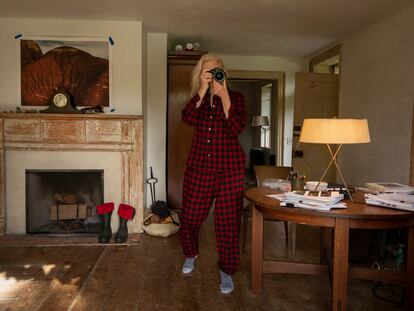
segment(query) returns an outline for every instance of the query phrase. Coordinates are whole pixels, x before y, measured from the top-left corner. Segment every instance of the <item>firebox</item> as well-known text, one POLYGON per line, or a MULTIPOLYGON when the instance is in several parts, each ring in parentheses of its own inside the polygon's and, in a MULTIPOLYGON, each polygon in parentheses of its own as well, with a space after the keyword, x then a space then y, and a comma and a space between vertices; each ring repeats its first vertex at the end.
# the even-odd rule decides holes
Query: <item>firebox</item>
POLYGON ((104 170, 26 170, 26 233, 53 233, 57 234, 76 233, 95 233, 99 232, 100 225, 99 218, 96 214, 95 206, 103 203, 104 193, 103 194, 104 185, 104 170))

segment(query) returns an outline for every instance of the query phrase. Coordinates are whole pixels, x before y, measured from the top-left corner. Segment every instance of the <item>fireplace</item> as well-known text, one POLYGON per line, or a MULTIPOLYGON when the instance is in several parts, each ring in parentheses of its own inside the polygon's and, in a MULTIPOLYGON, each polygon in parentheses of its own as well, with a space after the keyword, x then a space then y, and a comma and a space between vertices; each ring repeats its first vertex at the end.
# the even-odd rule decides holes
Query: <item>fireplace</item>
POLYGON ((26 233, 94 233, 99 232, 99 217, 96 215, 95 206, 103 203, 104 194, 104 190, 103 170, 26 170, 26 233))
MULTIPOLYGON (((70 230, 79 225, 92 222, 96 217, 89 213, 95 213, 90 207, 103 202, 115 202, 117 209, 118 203, 126 203, 136 207, 137 215, 128 225, 129 232, 142 232, 143 206, 143 121, 141 116, 123 116, 102 114, 96 115, 21 114, 11 113, 2 113, 0 117, 0 191, 0 234, 24 234, 28 232, 44 232, 38 228, 47 224, 44 219, 60 220, 64 230, 70 230), (47 207, 38 221, 26 221, 29 213, 27 205, 44 199, 26 200, 26 172, 45 173, 61 172, 66 169, 65 174, 82 170, 90 172, 94 171, 100 176, 104 170, 105 180, 98 178, 97 184, 103 184, 102 192, 92 204, 78 195, 76 190, 64 190, 60 193, 54 190, 39 190, 48 193, 46 196, 55 196, 56 200, 47 202, 47 207)), ((118 217, 112 217, 111 224, 115 231, 118 226, 118 217)), ((44 180, 35 174, 32 178, 44 180)), ((79 184, 81 182, 73 181, 69 185, 79 184)), ((31 192, 39 192, 36 188, 31 192)), ((66 180, 66 177, 58 179, 66 180)))

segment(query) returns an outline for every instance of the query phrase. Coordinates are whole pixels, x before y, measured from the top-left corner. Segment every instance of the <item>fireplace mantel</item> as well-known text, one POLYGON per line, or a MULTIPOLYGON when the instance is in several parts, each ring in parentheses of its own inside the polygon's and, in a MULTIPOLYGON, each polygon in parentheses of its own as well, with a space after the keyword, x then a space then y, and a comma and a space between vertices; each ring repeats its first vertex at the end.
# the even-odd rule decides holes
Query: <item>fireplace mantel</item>
POLYGON ((77 114, 51 114, 29 113, 2 113, 0 117, 0 202, 0 234, 5 234, 7 223, 5 192, 5 177, 7 173, 5 165, 5 154, 8 150, 31 151, 83 151, 118 152, 122 155, 121 176, 121 200, 137 208, 137 216, 129 225, 131 232, 142 232, 141 226, 143 213, 143 116, 131 115, 77 114))

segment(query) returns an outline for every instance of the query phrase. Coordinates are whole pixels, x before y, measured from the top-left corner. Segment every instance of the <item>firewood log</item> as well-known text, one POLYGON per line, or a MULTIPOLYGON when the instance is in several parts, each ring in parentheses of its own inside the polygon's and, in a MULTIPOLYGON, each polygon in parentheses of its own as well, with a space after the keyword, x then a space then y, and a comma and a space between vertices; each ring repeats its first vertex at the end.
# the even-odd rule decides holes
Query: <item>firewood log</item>
POLYGON ((52 199, 57 203, 62 203, 64 202, 64 198, 63 198, 62 194, 58 193, 54 193, 52 196, 52 199))
POLYGON ((76 204, 78 200, 79 197, 75 194, 65 194, 63 197, 63 199, 64 203, 69 204, 76 204))

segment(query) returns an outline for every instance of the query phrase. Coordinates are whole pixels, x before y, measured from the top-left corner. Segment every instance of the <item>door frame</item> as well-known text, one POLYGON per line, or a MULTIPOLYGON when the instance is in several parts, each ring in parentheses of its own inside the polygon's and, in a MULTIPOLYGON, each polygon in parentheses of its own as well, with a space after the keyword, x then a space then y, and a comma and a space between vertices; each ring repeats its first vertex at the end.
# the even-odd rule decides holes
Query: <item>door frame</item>
POLYGON ((310 59, 309 60, 309 71, 310 73, 314 73, 314 67, 319 64, 337 55, 339 56, 339 74, 341 74, 342 54, 342 44, 338 44, 328 49, 318 53, 318 54, 310 59))
POLYGON ((409 184, 410 186, 414 186, 414 103, 413 101, 413 105, 412 122, 412 129, 411 144, 410 163, 410 169, 409 184))
POLYGON ((236 79, 271 80, 274 82, 275 88, 273 88, 272 101, 272 105, 276 110, 276 136, 275 134, 276 141, 274 141, 276 148, 276 166, 283 166, 284 138, 285 110, 285 94, 286 76, 285 72, 279 71, 259 71, 237 70, 228 70, 228 79, 236 79))

